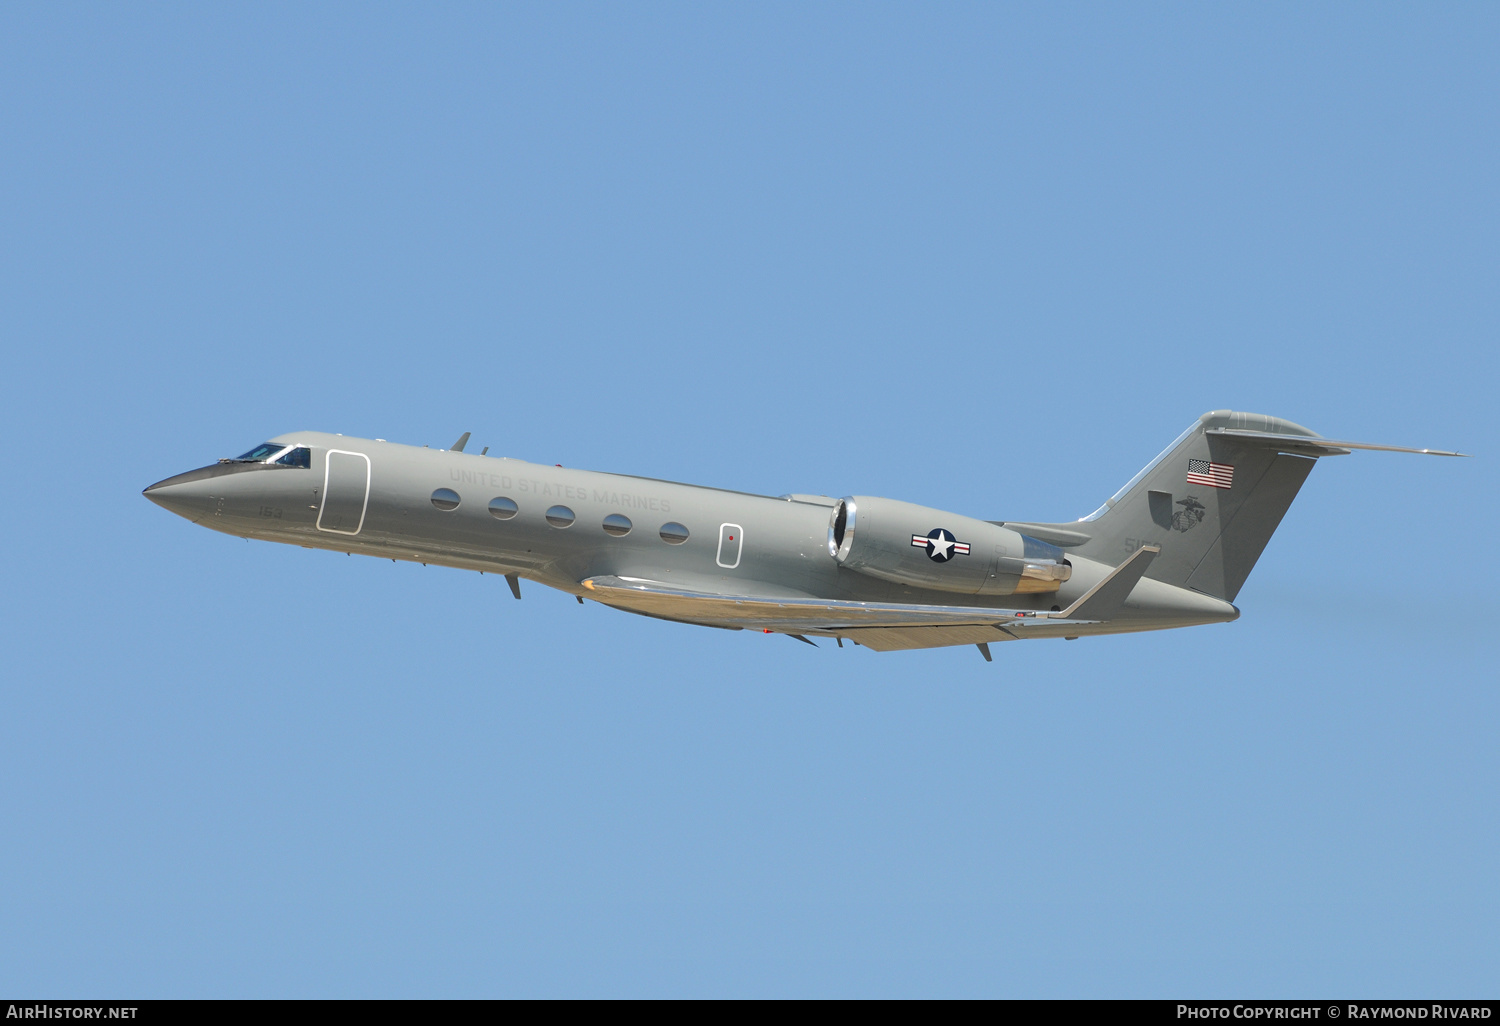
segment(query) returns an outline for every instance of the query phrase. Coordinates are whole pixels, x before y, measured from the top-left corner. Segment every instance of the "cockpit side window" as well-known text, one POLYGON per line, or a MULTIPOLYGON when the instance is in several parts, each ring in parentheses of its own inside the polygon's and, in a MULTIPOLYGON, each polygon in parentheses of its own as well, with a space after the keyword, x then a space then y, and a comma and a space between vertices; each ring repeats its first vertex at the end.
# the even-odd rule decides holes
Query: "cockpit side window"
POLYGON ((286 448, 284 443, 280 444, 267 442, 257 446, 243 455, 235 458, 234 462, 261 462, 286 448))
POLYGON ((276 464, 300 468, 310 468, 310 448, 299 446, 292 449, 275 461, 276 464))

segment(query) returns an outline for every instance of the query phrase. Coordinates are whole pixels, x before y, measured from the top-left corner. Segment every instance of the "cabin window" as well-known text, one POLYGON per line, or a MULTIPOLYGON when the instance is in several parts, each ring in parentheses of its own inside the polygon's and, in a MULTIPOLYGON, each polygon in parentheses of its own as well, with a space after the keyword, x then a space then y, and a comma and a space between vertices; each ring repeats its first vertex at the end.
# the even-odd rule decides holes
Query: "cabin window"
POLYGON ((299 445, 275 460, 275 464, 305 469, 310 468, 310 449, 299 445))
POLYGON ((449 511, 457 508, 460 504, 460 496, 453 490, 446 488, 439 488, 432 493, 431 502, 438 510, 449 511))
POLYGON ((551 526, 561 529, 571 526, 575 520, 575 514, 569 507, 562 505, 551 506, 546 512, 544 517, 551 526))
POLYGON ((604 518, 602 525, 605 532, 616 537, 623 537, 631 531, 633 525, 629 518, 620 514, 610 514, 604 518))
POLYGON ((690 535, 687 527, 677 522, 669 522, 661 526, 659 533, 662 540, 669 544, 680 545, 687 541, 690 535))
POLYGON ((501 520, 508 520, 516 516, 518 512, 518 506, 515 501, 507 497, 496 497, 489 502, 488 509, 491 516, 501 520))

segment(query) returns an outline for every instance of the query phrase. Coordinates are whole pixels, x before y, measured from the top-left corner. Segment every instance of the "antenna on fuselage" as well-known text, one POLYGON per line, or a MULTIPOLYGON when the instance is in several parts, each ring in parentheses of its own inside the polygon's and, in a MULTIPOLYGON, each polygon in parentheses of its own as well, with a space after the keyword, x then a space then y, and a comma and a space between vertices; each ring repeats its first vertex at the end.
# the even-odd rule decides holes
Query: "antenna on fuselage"
POLYGON ((462 452, 470 438, 471 433, 467 431, 450 447, 450 451, 462 452))

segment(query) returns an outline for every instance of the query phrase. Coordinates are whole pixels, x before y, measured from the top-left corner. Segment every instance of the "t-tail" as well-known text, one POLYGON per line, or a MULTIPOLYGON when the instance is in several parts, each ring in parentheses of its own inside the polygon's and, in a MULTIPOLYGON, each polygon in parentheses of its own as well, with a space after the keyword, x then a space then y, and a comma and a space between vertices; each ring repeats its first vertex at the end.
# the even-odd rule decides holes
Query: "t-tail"
POLYGON ((1043 540, 1067 546, 1068 552, 1117 566, 1146 545, 1161 548, 1144 576, 1232 602, 1318 459, 1362 449, 1456 456, 1462 453, 1325 439, 1304 427, 1276 417, 1231 411, 1207 412, 1095 512, 1077 522, 1062 524, 1006 524, 1043 540))

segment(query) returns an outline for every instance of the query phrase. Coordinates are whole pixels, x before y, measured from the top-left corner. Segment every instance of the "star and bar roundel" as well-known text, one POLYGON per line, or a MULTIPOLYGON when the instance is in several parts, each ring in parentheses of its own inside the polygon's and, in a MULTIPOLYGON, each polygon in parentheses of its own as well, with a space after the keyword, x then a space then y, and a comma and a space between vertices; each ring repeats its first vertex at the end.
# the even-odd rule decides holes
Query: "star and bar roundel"
POLYGON ((956 536, 945 529, 935 528, 925 535, 913 534, 911 543, 913 547, 925 548, 929 558, 936 562, 946 562, 956 555, 970 555, 970 544, 956 541, 956 536))

